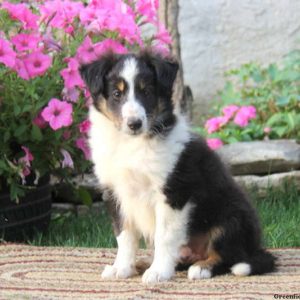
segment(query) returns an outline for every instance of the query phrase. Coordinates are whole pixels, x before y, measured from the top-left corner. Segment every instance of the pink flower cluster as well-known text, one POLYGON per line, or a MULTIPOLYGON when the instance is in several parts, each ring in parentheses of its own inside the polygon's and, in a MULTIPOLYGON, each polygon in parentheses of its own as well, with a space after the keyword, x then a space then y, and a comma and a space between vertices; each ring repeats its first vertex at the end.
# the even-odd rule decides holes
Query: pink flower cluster
POLYGON ((244 127, 248 125, 250 120, 256 118, 256 108, 253 106, 242 106, 240 107, 236 105, 230 105, 225 107, 224 107, 222 111, 223 115, 221 116, 215 117, 207 120, 205 124, 205 127, 208 133, 210 134, 219 130, 222 126, 226 125, 229 121, 233 119, 233 122, 241 127, 244 127))
POLYGON ((63 29, 66 33, 71 34, 74 32, 73 22, 75 19, 84 8, 83 3, 79 1, 61 0, 53 0, 51 1, 45 1, 42 5, 38 6, 41 13, 41 21, 45 22, 50 26, 56 28, 63 29))
MULTIPOLYGON (((75 106, 82 94, 89 99, 89 95, 81 78, 79 72, 80 65, 89 63, 99 58, 106 52, 125 53, 130 49, 142 48, 145 46, 140 27, 148 23, 156 29, 156 33, 147 40, 147 47, 149 40, 154 50, 167 54, 171 43, 171 36, 157 18, 158 0, 91 0, 83 5, 83 1, 69 0, 47 0, 23 1, 23 3, 13 4, 7 0, 0 4, 0 10, 5 10, 13 21, 16 29, 8 33, 0 32, 0 63, 6 66, 11 71, 16 72, 19 77, 27 81, 40 76, 47 76, 57 59, 58 54, 69 53, 68 57, 64 57, 59 74, 64 84, 61 95, 52 95, 62 99, 51 98, 48 103, 36 116, 32 122, 42 130, 64 130, 62 138, 69 141, 73 133, 72 128, 76 128, 75 146, 82 151, 86 159, 90 159, 90 151, 87 143, 87 139, 90 123, 86 120, 70 128, 75 122, 75 106), (67 41, 79 38, 83 38, 81 44, 71 51, 67 41)), ((73 161, 69 152, 61 148, 62 166, 73 168, 73 161)), ((30 155, 26 153, 26 162, 25 167, 30 168, 30 155)), ((86 98, 86 107, 91 102, 86 98)), ((28 173, 26 168, 24 174, 28 173)))
POLYGON ((237 112, 234 119, 234 123, 240 126, 241 127, 245 127, 248 125, 250 120, 256 118, 256 108, 253 106, 242 106, 237 112))
POLYGON ((21 177, 23 181, 25 180, 23 179, 31 173, 30 169, 31 165, 31 161, 32 162, 34 158, 28 147, 23 146, 21 147, 25 154, 25 155, 18 160, 18 162, 21 166, 22 164, 22 170, 20 174, 21 177))
POLYGON ((38 28, 38 22, 39 16, 33 14, 31 10, 24 4, 23 3, 19 4, 13 4, 9 2, 5 2, 2 4, 2 8, 6 10, 9 14, 11 18, 12 19, 21 22, 22 26, 22 29, 26 30, 28 29, 32 29, 37 30, 38 28))
POLYGON ((213 150, 215 150, 223 146, 223 141, 222 143, 221 139, 217 138, 209 138, 207 139, 206 140, 206 141, 209 147, 213 150))
MULTIPOLYGON (((246 106, 228 105, 222 109, 222 116, 219 116, 208 119, 205 124, 205 127, 208 133, 211 134, 218 131, 232 120, 237 125, 241 127, 246 127, 249 123, 250 120, 256 118, 256 108, 253 106, 246 106)), ((223 144, 221 140, 217 138, 207 139, 208 144, 212 149, 216 149, 222 146, 223 144)))
POLYGON ((0 62, 17 72, 18 75, 25 80, 28 80, 43 75, 52 65, 52 57, 45 53, 41 35, 40 35, 38 26, 39 16, 33 13, 24 3, 12 4, 8 2, 4 2, 1 8, 7 11, 12 19, 21 24, 21 29, 27 31, 25 32, 17 33, 8 40, 3 37, 0 38, 0 62))

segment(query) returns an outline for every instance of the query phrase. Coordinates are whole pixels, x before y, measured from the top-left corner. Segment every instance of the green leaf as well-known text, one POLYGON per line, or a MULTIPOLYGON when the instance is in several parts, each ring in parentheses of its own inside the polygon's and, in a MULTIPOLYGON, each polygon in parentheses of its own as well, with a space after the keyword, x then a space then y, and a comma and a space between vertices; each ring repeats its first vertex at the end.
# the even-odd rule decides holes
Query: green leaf
POLYGON ((23 112, 27 112, 31 111, 32 107, 32 105, 30 104, 26 104, 23 108, 22 112, 25 113, 23 112))
POLYGON ((271 117, 270 117, 266 123, 267 126, 272 126, 274 124, 280 122, 278 121, 283 121, 283 119, 284 117, 282 113, 277 113, 275 114, 271 117))
POLYGON ((276 65, 275 64, 271 64, 268 68, 268 70, 267 70, 269 75, 271 79, 271 80, 275 80, 277 76, 277 72, 278 70, 276 65))
POLYGON ((19 107, 16 103, 14 106, 14 115, 17 116, 21 113, 21 110, 20 105, 19 107))
POLYGON ((3 170, 7 170, 8 168, 5 162, 6 161, 0 160, 0 169, 3 170))
POLYGON ((39 127, 35 125, 32 126, 31 135, 33 140, 40 141, 43 139, 43 136, 41 131, 39 127))
POLYGON ((9 131, 7 130, 4 134, 4 142, 6 142, 10 139, 10 135, 11 136, 9 131))
POLYGON ((247 133, 242 133, 242 136, 241 134, 243 141, 251 141, 252 140, 251 136, 247 133))
POLYGON ((274 132, 280 137, 283 137, 288 131, 288 130, 287 126, 276 126, 278 127, 273 127, 272 130, 274 132))
POLYGON ((27 126, 25 124, 20 126, 16 129, 16 130, 14 134, 15 137, 19 137, 27 130, 27 126))
POLYGON ((236 137, 231 136, 231 137, 228 138, 227 141, 229 144, 235 143, 239 141, 236 137))
POLYGON ((82 203, 88 206, 91 206, 93 201, 92 200, 90 193, 84 188, 83 187, 79 187, 78 190, 78 194, 80 198, 82 201, 82 203))
POLYGON ((255 71, 254 73, 253 71, 252 77, 255 82, 258 83, 262 82, 264 79, 260 72, 259 71, 255 71))
POLYGON ((281 96, 276 99, 276 104, 279 106, 284 106, 288 104, 289 102, 289 97, 285 96, 281 96))
POLYGON ((19 186, 12 182, 10 186, 10 196, 11 200, 16 201, 18 203, 19 201, 19 197, 21 197, 25 195, 25 191, 19 187, 19 186))
POLYGON ((293 130, 295 127, 295 115, 291 113, 288 113, 286 116, 287 123, 291 130, 293 130))
POLYGON ((61 138, 63 132, 60 130, 58 130, 54 132, 55 139, 58 140, 61 138))

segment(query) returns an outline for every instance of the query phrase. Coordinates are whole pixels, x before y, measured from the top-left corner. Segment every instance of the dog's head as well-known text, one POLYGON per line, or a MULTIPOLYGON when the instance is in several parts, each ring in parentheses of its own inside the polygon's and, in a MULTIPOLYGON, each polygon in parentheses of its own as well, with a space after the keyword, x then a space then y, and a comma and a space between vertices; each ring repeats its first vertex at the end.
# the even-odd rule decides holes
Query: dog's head
POLYGON ((82 77, 91 93, 96 109, 104 115, 112 122, 118 130, 130 135, 134 135, 145 134, 149 136, 166 133, 173 127, 176 120, 173 112, 172 93, 172 89, 178 68, 178 64, 170 59, 166 59, 157 55, 146 53, 134 54, 118 55, 110 53, 104 56, 100 59, 90 64, 81 66, 80 71, 82 77))

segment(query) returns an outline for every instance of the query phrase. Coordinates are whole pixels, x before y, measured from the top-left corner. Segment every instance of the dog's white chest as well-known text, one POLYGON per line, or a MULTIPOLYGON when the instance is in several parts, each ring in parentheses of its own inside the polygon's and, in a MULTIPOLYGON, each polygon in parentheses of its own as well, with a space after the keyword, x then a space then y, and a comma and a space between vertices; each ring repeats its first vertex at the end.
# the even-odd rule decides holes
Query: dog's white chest
POLYGON ((168 176, 173 169, 183 149, 185 144, 189 138, 189 134, 185 132, 183 136, 177 134, 163 141, 159 140, 151 140, 140 137, 133 137, 122 134, 115 130, 99 113, 92 110, 90 113, 90 117, 92 124, 90 135, 90 144, 92 152, 92 158, 95 165, 95 172, 99 180, 101 185, 108 186, 112 188, 120 204, 121 212, 128 222, 130 222, 146 237, 152 239, 155 228, 155 206, 158 201, 165 201, 162 191, 168 176))
POLYGON ((125 141, 117 146, 113 151, 108 151, 107 155, 103 155, 101 159, 97 159, 95 169, 101 184, 111 186, 120 204, 121 211, 128 222, 133 224, 146 237, 152 239, 155 227, 155 215, 154 211, 156 201, 162 200, 162 189, 167 177, 169 167, 165 164, 167 157, 161 157, 162 153, 157 153, 151 149, 147 149, 143 144, 135 143, 126 143, 125 141))

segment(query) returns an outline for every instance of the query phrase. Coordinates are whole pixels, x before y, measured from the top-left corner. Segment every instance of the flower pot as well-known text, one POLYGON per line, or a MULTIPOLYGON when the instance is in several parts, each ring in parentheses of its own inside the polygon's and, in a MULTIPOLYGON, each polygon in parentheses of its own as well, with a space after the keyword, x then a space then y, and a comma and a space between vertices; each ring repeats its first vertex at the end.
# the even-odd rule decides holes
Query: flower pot
POLYGON ((45 231, 49 225, 51 213, 51 193, 49 181, 43 183, 39 186, 27 192, 25 196, 20 198, 19 204, 17 204, 10 199, 9 193, 0 193, 0 239, 4 239, 6 241, 23 241, 32 237, 35 232, 40 231, 45 231))

